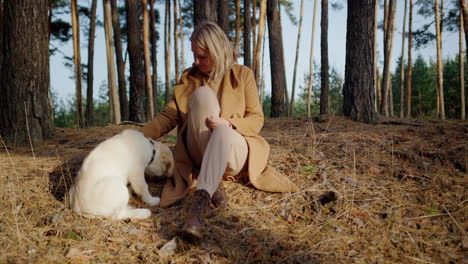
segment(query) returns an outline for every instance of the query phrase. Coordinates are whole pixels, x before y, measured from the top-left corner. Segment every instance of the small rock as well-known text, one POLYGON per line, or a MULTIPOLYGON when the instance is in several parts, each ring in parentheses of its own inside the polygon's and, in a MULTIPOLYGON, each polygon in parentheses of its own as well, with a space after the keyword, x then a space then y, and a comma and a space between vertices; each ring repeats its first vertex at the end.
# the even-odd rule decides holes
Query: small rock
POLYGON ((164 245, 163 245, 159 251, 160 256, 162 257, 166 257, 171 256, 174 254, 177 247, 176 240, 175 236, 171 241, 168 242, 164 245))
POLYGON ((37 253, 37 249, 31 249, 26 252, 29 254, 33 254, 37 253))

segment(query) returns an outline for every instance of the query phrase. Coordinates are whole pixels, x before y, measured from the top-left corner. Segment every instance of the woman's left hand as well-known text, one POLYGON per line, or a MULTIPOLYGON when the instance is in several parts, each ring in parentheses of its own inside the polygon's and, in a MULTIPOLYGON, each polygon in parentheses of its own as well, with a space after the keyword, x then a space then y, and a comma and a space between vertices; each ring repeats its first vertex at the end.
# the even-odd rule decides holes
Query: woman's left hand
POLYGON ((205 121, 206 122, 206 126, 210 129, 213 130, 216 126, 220 125, 224 125, 231 126, 229 122, 225 119, 220 117, 214 116, 208 116, 205 121))

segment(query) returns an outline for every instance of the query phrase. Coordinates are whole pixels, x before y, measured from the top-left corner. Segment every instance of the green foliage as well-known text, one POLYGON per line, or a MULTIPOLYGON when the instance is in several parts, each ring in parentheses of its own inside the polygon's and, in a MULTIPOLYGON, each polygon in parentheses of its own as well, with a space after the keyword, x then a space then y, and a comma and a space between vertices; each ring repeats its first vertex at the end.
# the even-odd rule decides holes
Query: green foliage
MULTIPOLYGON (((436 80, 437 82, 436 62, 432 61, 426 62, 420 54, 413 64, 412 75, 412 83, 411 114, 414 117, 426 117, 433 118, 436 110, 436 80)), ((461 110, 460 95, 458 55, 453 59, 449 58, 444 60, 443 86, 444 90, 444 101, 447 118, 459 118, 461 110)), ((392 78, 393 98, 395 109, 395 113, 399 113, 400 105, 400 80, 401 58, 400 58, 392 78)), ((407 65, 405 65, 405 82, 403 87, 404 99, 404 109, 406 109, 406 101, 407 87, 406 83, 407 77, 407 65)), ((465 76, 467 73, 467 64, 465 60, 465 76)), ((465 77, 465 88, 468 83, 465 77)))

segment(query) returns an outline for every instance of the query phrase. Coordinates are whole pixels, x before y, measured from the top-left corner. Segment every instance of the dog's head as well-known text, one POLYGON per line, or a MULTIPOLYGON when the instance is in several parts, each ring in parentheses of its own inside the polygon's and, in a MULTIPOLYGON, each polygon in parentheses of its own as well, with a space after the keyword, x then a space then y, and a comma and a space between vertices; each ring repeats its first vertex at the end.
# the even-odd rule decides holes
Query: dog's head
POLYGON ((160 142, 153 141, 153 145, 155 152, 153 161, 146 167, 145 172, 148 176, 167 177, 172 177, 174 169, 174 159, 171 151, 168 146, 160 142))

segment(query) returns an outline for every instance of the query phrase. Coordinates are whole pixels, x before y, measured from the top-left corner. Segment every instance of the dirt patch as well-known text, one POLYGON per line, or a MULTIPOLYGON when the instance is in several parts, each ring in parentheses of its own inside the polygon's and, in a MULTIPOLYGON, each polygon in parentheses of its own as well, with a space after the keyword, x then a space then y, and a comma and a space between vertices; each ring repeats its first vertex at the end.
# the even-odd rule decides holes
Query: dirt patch
MULTIPOLYGON (((149 220, 141 221, 89 220, 76 215, 64 206, 66 193, 85 156, 99 143, 126 128, 138 128, 132 125, 82 129, 58 129, 56 137, 34 148, 0 148, 0 263, 287 263, 461 263, 466 260, 468 241, 466 234, 468 226, 467 195, 468 123, 455 121, 407 120, 389 119, 375 126, 350 121, 342 117, 330 116, 318 122, 305 119, 272 119, 266 121, 262 134, 271 145, 270 163, 300 186, 301 192, 280 194, 262 192, 235 182, 226 182, 225 186, 229 200, 228 208, 211 210, 206 225, 207 240, 195 244, 176 239, 176 252, 169 256, 161 253, 163 246, 177 235, 183 222, 188 198, 167 209, 152 208, 153 214, 149 220)), ((160 193, 164 181, 150 181, 150 191, 154 194, 160 193)), ((138 207, 145 207, 138 198, 132 198, 131 203, 138 207)), ((175 140, 172 135, 161 140, 171 146, 175 140)))

